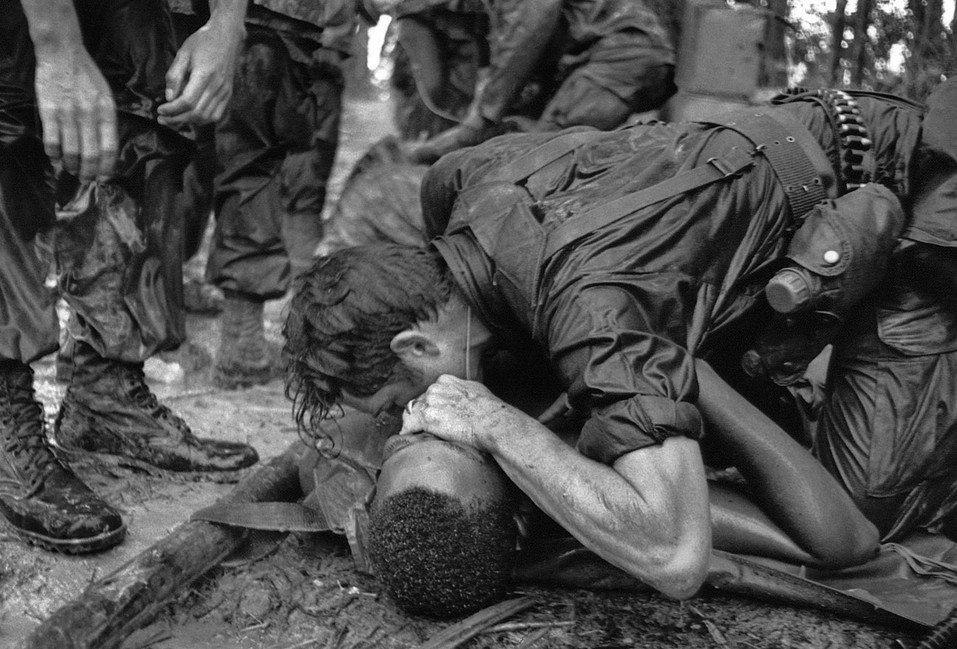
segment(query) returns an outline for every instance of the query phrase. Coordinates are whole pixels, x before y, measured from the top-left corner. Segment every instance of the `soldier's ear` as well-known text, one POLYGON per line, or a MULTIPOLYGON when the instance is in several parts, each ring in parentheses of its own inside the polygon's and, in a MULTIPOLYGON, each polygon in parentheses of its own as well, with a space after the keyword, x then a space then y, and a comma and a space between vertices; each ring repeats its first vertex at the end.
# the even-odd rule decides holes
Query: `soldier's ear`
POLYGON ((440 348, 432 338, 428 334, 417 329, 408 329, 400 332, 394 336, 390 343, 390 347, 393 352, 403 360, 418 358, 429 356, 435 356, 439 354, 440 348))

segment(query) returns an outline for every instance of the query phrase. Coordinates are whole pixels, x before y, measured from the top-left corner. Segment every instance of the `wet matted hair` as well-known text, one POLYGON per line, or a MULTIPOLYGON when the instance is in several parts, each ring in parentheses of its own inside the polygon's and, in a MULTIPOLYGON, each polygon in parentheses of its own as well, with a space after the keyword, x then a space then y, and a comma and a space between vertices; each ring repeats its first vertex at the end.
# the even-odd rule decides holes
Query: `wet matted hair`
POLYGON ((344 390, 359 397, 373 395, 392 377, 401 376, 402 366, 390 347, 392 338, 400 332, 435 315, 452 295, 453 282, 447 265, 434 248, 405 246, 393 244, 369 244, 340 250, 318 260, 311 269, 298 277, 284 326, 285 343, 283 353, 286 364, 286 394, 293 402, 294 415, 301 432, 312 433, 337 405, 344 390))

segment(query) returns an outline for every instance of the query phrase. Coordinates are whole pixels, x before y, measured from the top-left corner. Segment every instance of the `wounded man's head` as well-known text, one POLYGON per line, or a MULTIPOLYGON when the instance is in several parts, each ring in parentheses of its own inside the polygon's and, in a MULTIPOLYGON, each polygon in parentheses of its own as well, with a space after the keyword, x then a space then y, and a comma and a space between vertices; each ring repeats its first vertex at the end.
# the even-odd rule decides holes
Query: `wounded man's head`
POLYGON ((452 496, 420 487, 413 487, 376 500, 372 509, 368 549, 377 575, 400 606, 408 612, 440 618, 454 617, 472 612, 504 595, 510 577, 515 539, 515 529, 510 506, 504 501, 482 504, 466 504, 452 496))

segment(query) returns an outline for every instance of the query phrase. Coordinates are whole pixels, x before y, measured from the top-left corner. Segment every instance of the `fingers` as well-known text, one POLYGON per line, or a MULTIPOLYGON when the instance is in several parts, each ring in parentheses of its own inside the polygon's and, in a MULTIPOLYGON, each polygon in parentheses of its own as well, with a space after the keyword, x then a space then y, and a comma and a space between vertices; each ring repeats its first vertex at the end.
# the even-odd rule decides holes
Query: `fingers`
POLYGON ((431 432, 426 429, 425 414, 426 406, 425 402, 418 399, 410 400, 403 412, 402 421, 402 425, 398 435, 404 435, 422 432, 431 432))
POLYGON ((181 93, 186 80, 187 72, 189 68, 189 55, 186 50, 180 49, 177 53, 172 64, 167 71, 165 79, 166 83, 165 97, 168 103, 177 98, 181 93))
POLYGON ((55 105, 45 103, 41 103, 39 110, 41 120, 44 149, 47 156, 52 160, 60 160, 62 156, 59 121, 57 115, 57 109, 55 105))
POLYGON ((111 96, 106 95, 92 103, 87 102, 77 105, 70 103, 57 107, 46 105, 40 108, 45 153, 52 160, 60 160, 65 170, 85 182, 100 177, 107 177, 113 172, 118 146, 115 107, 111 96))
POLYGON ((80 110, 77 127, 79 142, 79 170, 77 174, 81 181, 86 182, 94 179, 99 169, 100 140, 99 133, 99 121, 96 109, 84 105, 80 110))
POLYGON ((80 155, 80 138, 77 120, 77 110, 71 105, 65 105, 57 112, 57 124, 59 128, 61 155, 64 168, 71 174, 78 175, 80 155))
POLYGON ((231 84, 227 84, 222 80, 211 80, 208 74, 192 74, 181 95, 172 101, 158 107, 159 122, 167 126, 177 126, 189 123, 198 125, 212 123, 222 118, 231 95, 231 84))
POLYGON ((118 150, 118 138, 116 112, 111 101, 108 108, 101 108, 98 123, 98 138, 100 151, 98 168, 96 172, 100 179, 105 179, 113 174, 118 150))

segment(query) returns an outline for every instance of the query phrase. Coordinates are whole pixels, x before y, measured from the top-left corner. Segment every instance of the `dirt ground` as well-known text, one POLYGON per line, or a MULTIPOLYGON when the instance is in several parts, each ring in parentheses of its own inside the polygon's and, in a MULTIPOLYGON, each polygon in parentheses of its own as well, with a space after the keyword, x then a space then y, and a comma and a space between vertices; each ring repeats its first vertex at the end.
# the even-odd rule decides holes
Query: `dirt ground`
MULTIPOLYGON (((124 649, 301 648, 415 648, 450 624, 409 616, 398 610, 374 580, 355 571, 345 544, 334 538, 290 536, 267 558, 227 568, 218 568, 182 592, 152 624, 128 638, 124 649)), ((473 649, 515 647, 536 648, 713 647, 820 649, 889 647, 896 638, 914 640, 898 630, 872 627, 818 612, 773 606, 711 592, 681 604, 656 595, 534 589, 515 593, 535 596, 535 604, 464 645, 473 649)), ((77 469, 96 491, 123 511, 130 527, 127 541, 119 547, 95 557, 63 557, 25 546, 10 535, 0 538, 0 648, 15 647, 43 618, 78 595, 86 585, 120 566, 188 517, 190 513, 223 495, 231 485, 160 474, 152 475, 117 466, 82 461, 77 469)), ((201 434, 253 443, 265 461, 281 453, 297 437, 280 379, 261 387, 230 392, 214 389, 208 381, 209 363, 219 334, 216 318, 189 317, 189 348, 166 360, 179 362, 184 371, 153 363, 154 389, 201 434)), ((335 197, 353 160, 390 128, 388 105, 379 99, 354 99, 347 102, 342 145, 330 193, 335 197)), ((36 364, 40 396, 52 418, 64 388, 54 381, 52 358, 36 364)), ((279 342, 283 301, 268 303, 268 336, 279 342)))

